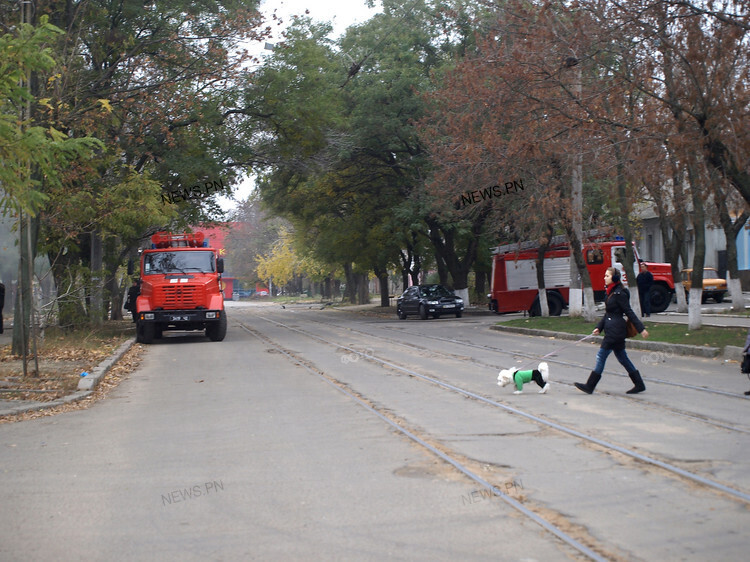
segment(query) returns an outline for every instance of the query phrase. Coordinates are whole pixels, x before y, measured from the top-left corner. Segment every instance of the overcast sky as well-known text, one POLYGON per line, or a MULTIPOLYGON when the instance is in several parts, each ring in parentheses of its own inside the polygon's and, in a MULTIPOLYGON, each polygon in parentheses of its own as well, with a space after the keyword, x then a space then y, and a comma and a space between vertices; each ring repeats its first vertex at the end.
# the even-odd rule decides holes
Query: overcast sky
POLYGON ((364 22, 380 10, 380 1, 375 2, 376 9, 370 9, 366 7, 365 0, 319 0, 315 1, 305 0, 262 0, 261 5, 261 11, 270 18, 274 11, 283 18, 286 24, 290 15, 305 15, 305 10, 309 10, 309 16, 315 21, 330 21, 334 27, 333 37, 341 36, 346 28, 352 24, 364 22))

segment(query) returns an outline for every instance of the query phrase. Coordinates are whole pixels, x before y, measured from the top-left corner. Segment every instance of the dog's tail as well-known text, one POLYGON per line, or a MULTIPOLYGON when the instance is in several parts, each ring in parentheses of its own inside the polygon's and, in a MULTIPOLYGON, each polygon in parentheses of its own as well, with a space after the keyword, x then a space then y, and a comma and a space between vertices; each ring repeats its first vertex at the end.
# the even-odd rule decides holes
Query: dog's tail
POLYGON ((549 368, 547 363, 545 362, 541 362, 538 367, 538 369, 540 372, 543 380, 546 382, 548 381, 549 373, 549 368))

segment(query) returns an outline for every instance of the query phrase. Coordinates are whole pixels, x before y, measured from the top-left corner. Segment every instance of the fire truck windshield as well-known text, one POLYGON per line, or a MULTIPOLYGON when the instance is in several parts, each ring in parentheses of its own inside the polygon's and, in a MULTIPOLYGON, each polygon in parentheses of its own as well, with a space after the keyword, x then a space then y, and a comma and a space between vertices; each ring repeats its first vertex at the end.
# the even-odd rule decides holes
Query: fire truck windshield
POLYGON ((144 275, 175 273, 202 272, 206 272, 211 273, 215 272, 214 255, 212 251, 181 251, 177 252, 161 252, 149 253, 144 256, 144 275))

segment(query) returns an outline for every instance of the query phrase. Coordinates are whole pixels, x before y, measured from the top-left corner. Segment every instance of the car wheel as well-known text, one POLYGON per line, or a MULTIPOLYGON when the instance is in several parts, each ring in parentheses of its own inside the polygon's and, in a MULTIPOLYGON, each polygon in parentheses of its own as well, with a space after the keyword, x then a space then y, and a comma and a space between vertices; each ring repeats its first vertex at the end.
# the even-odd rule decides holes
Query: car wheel
POLYGON ((724 300, 725 293, 722 292, 720 293, 715 294, 714 299, 715 302, 718 303, 722 303, 724 300))
POLYGON ((398 309, 397 310, 397 315, 400 320, 404 320, 407 318, 407 314, 402 311, 404 310, 398 309))
POLYGON ((423 320, 427 320, 428 316, 427 310, 425 306, 424 305, 420 305, 419 310, 419 314, 421 319, 423 320))
POLYGON ((456 314, 456 318, 461 318, 463 314, 463 311, 457 311, 456 314))

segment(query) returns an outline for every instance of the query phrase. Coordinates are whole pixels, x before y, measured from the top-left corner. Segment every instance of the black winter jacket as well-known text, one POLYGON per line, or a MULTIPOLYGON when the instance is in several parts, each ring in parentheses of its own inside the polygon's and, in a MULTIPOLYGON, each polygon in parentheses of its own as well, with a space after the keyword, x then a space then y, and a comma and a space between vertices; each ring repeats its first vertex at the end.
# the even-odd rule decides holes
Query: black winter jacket
POLYGON ((631 308, 629 301, 630 295, 629 291, 621 283, 617 283, 616 287, 610 292, 605 301, 605 314, 596 327, 600 332, 604 331, 604 337, 601 347, 616 350, 625 348, 626 332, 627 334, 626 325, 624 314, 632 321, 639 333, 645 329, 644 325, 631 308))

